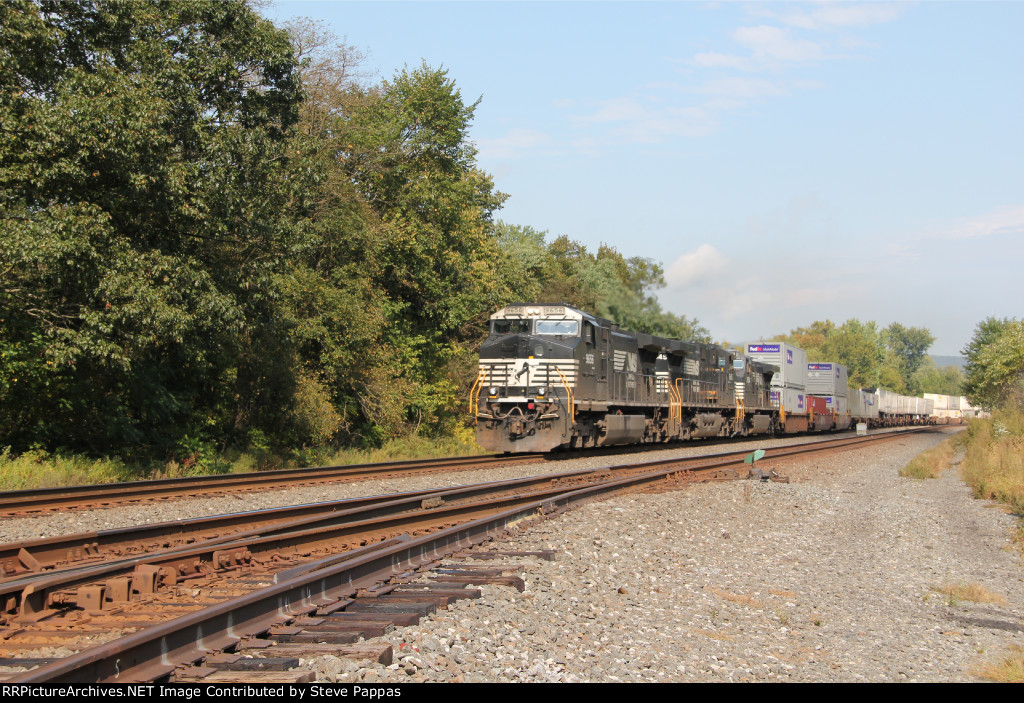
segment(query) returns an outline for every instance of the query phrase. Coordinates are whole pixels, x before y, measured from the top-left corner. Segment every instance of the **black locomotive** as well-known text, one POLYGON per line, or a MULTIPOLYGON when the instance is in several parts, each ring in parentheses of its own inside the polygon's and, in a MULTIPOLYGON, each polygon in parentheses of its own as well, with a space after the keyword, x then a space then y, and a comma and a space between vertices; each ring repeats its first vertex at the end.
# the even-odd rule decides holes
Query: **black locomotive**
POLYGON ((487 450, 511 452, 547 451, 561 447, 583 447, 765 433, 781 430, 778 400, 773 407, 770 386, 777 367, 712 344, 680 341, 621 330, 617 325, 564 304, 525 304, 505 307, 490 317, 490 334, 481 349, 478 377, 472 391, 470 411, 478 421, 478 443, 487 450))

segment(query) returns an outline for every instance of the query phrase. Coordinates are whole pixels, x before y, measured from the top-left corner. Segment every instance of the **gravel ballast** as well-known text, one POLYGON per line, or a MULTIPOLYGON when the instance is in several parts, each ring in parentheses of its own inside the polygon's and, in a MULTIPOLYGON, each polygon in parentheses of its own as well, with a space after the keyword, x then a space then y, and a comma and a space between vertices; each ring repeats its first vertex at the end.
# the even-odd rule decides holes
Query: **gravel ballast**
POLYGON ((385 638, 395 646, 395 662, 389 666, 361 666, 329 656, 302 662, 324 679, 342 681, 971 681, 980 666, 998 660, 1012 645, 1024 645, 1024 576, 1019 555, 1009 544, 1014 518, 972 497, 954 470, 928 481, 900 478, 897 471, 918 453, 943 441, 943 435, 916 435, 873 447, 778 466, 794 480, 790 484, 741 481, 695 485, 680 491, 623 496, 591 504, 539 524, 500 544, 503 550, 558 549, 554 562, 519 557, 527 587, 524 594, 507 587, 483 585, 483 599, 459 602, 412 627, 399 628, 385 638), (980 585, 1006 602, 978 603, 949 597, 935 589, 958 583, 980 585))
MULTIPOLYGON (((589 504, 517 534, 493 548, 516 550, 556 549, 554 562, 528 557, 507 560, 521 565, 527 591, 484 584, 482 599, 461 602, 383 638, 394 646, 396 660, 388 667, 324 656, 301 662, 322 680, 347 682, 604 681, 971 681, 982 665, 996 661, 1013 646, 1024 646, 1024 576, 1020 556, 1009 543, 1015 519, 986 502, 974 500, 954 470, 928 481, 900 478, 897 471, 918 453, 943 441, 945 434, 910 435, 867 448, 775 464, 768 458, 758 465, 791 477, 791 484, 738 481, 692 485, 679 491, 628 495, 589 504), (978 604, 942 594, 940 586, 978 584, 1005 601, 978 604)), ((237 511, 606 466, 626 457, 596 457, 396 480, 313 486, 0 521, 0 541, 11 541, 237 511)), ((694 444, 642 454, 638 460, 752 449, 806 441, 805 437, 729 444, 694 444)))
POLYGON ((679 444, 663 450, 650 449, 630 455, 609 456, 599 455, 576 459, 563 458, 487 469, 343 483, 326 483, 275 490, 241 491, 231 494, 122 505, 110 508, 42 514, 38 516, 0 519, 0 542, 7 543, 49 537, 107 530, 224 514, 409 491, 460 486, 480 482, 512 479, 518 477, 600 468, 632 461, 642 462, 677 456, 697 456, 814 441, 803 436, 726 443, 694 442, 679 444))

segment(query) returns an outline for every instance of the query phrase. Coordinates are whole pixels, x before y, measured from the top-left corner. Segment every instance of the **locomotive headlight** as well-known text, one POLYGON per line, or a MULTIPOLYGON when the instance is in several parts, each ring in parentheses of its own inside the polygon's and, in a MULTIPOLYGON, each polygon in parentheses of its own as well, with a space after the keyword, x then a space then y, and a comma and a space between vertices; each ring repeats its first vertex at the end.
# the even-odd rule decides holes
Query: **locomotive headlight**
POLYGON ((546 388, 544 387, 539 387, 537 391, 537 395, 542 396, 544 396, 546 392, 546 388))
POLYGON ((499 390, 495 387, 491 387, 489 390, 489 394, 492 396, 496 396, 499 390))

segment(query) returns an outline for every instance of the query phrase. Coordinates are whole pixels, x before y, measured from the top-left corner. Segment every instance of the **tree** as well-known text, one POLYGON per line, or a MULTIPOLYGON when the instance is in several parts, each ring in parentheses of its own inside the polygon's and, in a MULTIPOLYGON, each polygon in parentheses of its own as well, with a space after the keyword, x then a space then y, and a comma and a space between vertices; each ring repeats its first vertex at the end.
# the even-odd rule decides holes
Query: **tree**
POLYGON ((964 379, 963 373, 958 366, 952 365, 940 368, 936 366, 930 358, 926 358, 924 362, 914 375, 912 386, 916 393, 930 393, 955 396, 959 396, 963 394, 962 386, 964 379))
POLYGON ((962 351, 968 361, 964 386, 966 394, 971 403, 991 410, 1008 403, 1014 404, 1020 409, 1024 409, 1024 321, 989 317, 979 323, 972 339, 962 351))
POLYGON ((241 2, 87 2, 25 0, 0 4, 0 271, 4 272, 0 301, 0 376, 5 392, 0 404, 0 443, 59 445, 101 451, 132 445, 165 446, 211 422, 230 426, 236 419, 226 406, 234 394, 274 400, 263 374, 245 369, 248 346, 276 336, 258 333, 252 325, 274 321, 266 288, 273 271, 287 256, 289 230, 282 219, 286 190, 278 178, 286 137, 296 118, 300 95, 288 37, 241 2))
MULTIPOLYGON (((986 367, 981 361, 982 353, 997 342, 1004 332, 1014 321, 1009 318, 998 318, 991 316, 979 322, 971 339, 961 351, 966 361, 964 372, 965 376, 963 387, 964 394, 970 399, 972 403, 981 405, 981 397, 988 394, 982 391, 982 387, 985 383, 986 367)), ((986 398, 986 402, 994 402, 994 398, 986 398)))
POLYGON ((907 327, 899 323, 893 322, 886 330, 886 343, 888 347, 896 356, 898 366, 904 379, 909 381, 924 361, 927 351, 935 340, 927 328, 907 327))

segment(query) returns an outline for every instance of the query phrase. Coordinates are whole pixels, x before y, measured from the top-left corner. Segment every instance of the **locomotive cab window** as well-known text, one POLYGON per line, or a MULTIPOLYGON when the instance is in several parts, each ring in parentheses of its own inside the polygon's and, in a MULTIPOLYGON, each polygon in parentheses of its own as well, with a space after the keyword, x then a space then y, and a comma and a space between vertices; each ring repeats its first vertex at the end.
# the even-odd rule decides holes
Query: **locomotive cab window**
POLYGON ((541 335, 552 335, 575 336, 579 334, 579 322, 575 320, 538 320, 536 323, 536 334, 541 335))
POLYGON ((492 320, 492 334, 498 335, 528 333, 530 332, 530 320, 492 320))

